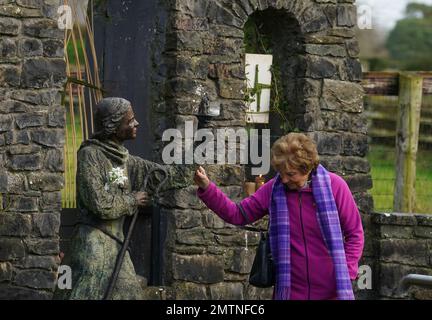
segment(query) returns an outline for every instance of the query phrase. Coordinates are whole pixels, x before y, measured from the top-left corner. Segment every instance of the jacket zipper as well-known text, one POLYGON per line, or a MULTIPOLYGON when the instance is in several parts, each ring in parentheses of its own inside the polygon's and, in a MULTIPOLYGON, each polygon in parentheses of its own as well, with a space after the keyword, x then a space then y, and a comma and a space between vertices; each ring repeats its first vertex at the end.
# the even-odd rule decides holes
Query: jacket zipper
POLYGON ((308 253, 306 239, 304 229, 303 219, 302 212, 302 193, 300 190, 299 195, 299 202, 300 216, 302 229, 302 233, 303 237, 305 250, 306 260, 306 269, 307 275, 308 293, 308 300, 310 300, 310 283, 309 272, 308 257, 308 253))

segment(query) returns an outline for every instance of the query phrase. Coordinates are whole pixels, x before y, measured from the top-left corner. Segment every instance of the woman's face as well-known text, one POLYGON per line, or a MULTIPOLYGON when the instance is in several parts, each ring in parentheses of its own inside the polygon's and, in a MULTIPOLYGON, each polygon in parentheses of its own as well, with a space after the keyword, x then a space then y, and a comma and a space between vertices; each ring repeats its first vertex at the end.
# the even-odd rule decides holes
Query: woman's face
POLYGON ((287 165, 284 170, 279 171, 281 177, 282 183, 283 183, 290 189, 292 189, 297 190, 302 188, 306 183, 307 182, 310 171, 308 173, 304 174, 297 169, 296 169, 289 165, 287 165))

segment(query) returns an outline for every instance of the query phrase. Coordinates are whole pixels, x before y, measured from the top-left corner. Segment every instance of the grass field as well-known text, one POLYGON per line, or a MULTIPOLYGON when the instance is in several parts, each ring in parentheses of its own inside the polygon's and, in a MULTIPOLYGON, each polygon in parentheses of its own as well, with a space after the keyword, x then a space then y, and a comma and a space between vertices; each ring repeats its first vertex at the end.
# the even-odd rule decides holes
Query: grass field
MULTIPOLYGON (((374 199, 375 212, 389 212, 393 211, 393 195, 395 176, 395 148, 382 145, 370 145, 370 149, 368 155, 368 159, 370 163, 373 182, 373 187, 371 191, 374 199)), ((416 201, 415 212, 420 213, 432 213, 432 150, 427 150, 420 148, 417 158, 416 195, 416 201)))

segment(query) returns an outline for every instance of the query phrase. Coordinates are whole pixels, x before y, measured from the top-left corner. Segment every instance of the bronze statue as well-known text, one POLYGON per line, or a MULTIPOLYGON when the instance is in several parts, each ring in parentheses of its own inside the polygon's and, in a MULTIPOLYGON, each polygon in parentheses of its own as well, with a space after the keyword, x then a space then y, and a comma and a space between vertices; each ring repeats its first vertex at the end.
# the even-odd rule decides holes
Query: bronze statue
MULTIPOLYGON (((79 210, 79 222, 75 229, 71 244, 70 251, 65 257, 63 264, 70 266, 72 271, 72 290, 56 290, 55 299, 103 299, 106 292, 116 264, 116 260, 124 242, 123 225, 126 217, 134 215, 140 206, 148 205, 150 196, 164 177, 160 172, 152 175, 147 184, 146 192, 142 191, 145 175, 156 168, 161 168, 169 173, 169 185, 173 186, 174 177, 178 173, 174 167, 160 165, 130 154, 123 145, 124 141, 136 138, 138 124, 130 102, 122 98, 105 98, 98 103, 95 115, 95 132, 91 139, 83 142, 78 152, 78 162, 76 178, 77 188, 77 206, 79 210)), ((143 299, 142 290, 129 254, 125 253, 110 299, 143 299)))

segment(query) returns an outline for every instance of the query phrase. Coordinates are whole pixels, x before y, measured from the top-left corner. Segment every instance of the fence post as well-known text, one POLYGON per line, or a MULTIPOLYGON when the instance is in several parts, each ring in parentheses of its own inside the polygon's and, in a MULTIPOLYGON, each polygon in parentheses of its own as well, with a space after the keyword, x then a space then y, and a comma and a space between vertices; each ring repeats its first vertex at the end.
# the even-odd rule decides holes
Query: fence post
POLYGON ((413 212, 415 203, 416 160, 418 147, 420 120, 420 114, 422 102, 422 95, 423 79, 421 75, 410 73, 401 73, 399 77, 399 98, 398 115, 396 135, 396 176, 394 192, 394 212, 413 212))

